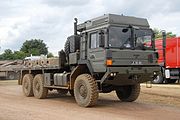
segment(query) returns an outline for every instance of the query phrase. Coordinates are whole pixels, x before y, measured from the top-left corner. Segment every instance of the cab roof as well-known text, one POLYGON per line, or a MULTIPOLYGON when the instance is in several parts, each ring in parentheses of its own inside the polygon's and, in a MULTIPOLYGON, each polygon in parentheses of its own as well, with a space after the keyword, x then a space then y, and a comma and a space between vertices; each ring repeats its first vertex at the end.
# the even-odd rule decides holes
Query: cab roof
POLYGON ((147 20, 148 19, 143 18, 139 18, 130 16, 119 15, 113 14, 103 14, 105 15, 89 20, 84 22, 84 23, 77 25, 77 29, 79 32, 83 32, 81 31, 93 28, 100 26, 107 25, 105 24, 114 25, 122 25, 129 26, 129 25, 141 27, 145 28, 149 28, 149 24, 147 20))

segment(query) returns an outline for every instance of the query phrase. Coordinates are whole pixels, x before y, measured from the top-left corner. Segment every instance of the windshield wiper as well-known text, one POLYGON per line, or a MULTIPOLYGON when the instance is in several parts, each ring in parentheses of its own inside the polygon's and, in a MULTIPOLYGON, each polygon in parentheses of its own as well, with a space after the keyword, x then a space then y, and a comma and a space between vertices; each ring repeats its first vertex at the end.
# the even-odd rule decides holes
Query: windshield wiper
MULTIPOLYGON (((134 34, 134 30, 133 26, 130 25, 130 26, 126 28, 130 28, 131 32, 131 36, 130 34, 131 37, 126 40, 120 47, 120 49, 125 48, 123 47, 134 49, 134 39, 135 41, 134 34), (130 41, 129 46, 124 46, 126 42, 127 43, 128 41, 130 41)), ((128 45, 129 44, 127 44, 127 45, 128 45)))
POLYGON ((120 49, 124 49, 122 48, 126 47, 125 44, 126 43, 131 40, 130 39, 129 37, 124 43, 123 41, 123 43, 120 47, 120 49))

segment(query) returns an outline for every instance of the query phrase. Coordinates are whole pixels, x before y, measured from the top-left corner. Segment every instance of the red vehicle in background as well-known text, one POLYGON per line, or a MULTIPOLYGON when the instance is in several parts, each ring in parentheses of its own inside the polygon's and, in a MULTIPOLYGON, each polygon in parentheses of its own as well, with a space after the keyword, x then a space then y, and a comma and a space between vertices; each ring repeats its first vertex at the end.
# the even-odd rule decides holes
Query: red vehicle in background
POLYGON ((156 40, 155 43, 156 48, 158 52, 159 56, 158 62, 161 67, 161 70, 162 74, 156 77, 158 78, 154 79, 153 83, 174 83, 178 80, 180 79, 180 37, 175 37, 173 38, 168 38, 164 41, 166 42, 164 44, 162 39, 160 39, 156 40))

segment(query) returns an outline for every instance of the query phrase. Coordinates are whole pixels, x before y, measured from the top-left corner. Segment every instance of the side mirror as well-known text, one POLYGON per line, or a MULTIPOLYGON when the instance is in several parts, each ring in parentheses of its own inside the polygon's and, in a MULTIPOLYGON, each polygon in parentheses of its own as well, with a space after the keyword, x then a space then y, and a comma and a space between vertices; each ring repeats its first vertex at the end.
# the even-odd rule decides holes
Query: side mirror
POLYGON ((104 32, 105 31, 101 30, 97 33, 99 33, 99 47, 104 47, 105 45, 105 37, 104 32))

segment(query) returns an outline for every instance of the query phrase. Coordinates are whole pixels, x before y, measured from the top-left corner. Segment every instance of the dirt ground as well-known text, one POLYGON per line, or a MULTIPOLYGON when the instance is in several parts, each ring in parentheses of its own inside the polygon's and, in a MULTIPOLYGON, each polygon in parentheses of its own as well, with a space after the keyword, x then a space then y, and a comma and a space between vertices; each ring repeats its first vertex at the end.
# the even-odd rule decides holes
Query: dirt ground
POLYGON ((23 96, 21 86, 17 85, 17 81, 0 81, 0 120, 71 120, 130 120, 180 120, 180 85, 153 85, 153 88, 146 88, 144 83, 141 86, 142 89, 139 97, 136 102, 128 103, 120 102, 117 98, 114 92, 107 94, 100 94, 97 106, 90 108, 83 108, 78 106, 75 101, 74 98, 69 95, 65 96, 59 96, 55 91, 50 93, 47 99, 42 99, 40 100, 33 97, 27 97, 23 96))

